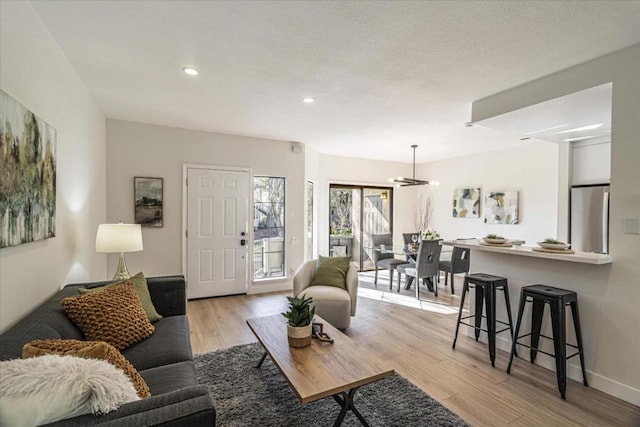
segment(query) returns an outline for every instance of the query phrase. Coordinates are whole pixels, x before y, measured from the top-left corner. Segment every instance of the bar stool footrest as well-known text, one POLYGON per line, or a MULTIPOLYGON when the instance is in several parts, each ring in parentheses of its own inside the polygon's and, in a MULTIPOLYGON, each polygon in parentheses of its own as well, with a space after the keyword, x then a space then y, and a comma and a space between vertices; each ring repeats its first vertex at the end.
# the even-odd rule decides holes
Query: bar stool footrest
POLYGON ((486 329, 481 328, 471 324, 461 321, 459 323, 470 327, 477 330, 478 330, 489 333, 488 332, 488 330, 486 329))
MULTIPOLYGON (((516 341, 516 345, 519 345, 530 349, 535 350, 539 353, 542 353, 551 357, 555 357, 555 354, 549 353, 543 350, 537 349, 529 345, 517 342, 516 341)), ((565 357, 566 361, 567 360, 578 355, 582 353, 583 352, 579 351, 571 355, 565 357)), ((576 348, 578 348, 570 344, 566 344, 576 348)))
POLYGON ((552 357, 555 357, 555 354, 549 353, 543 350, 538 349, 526 344, 516 342, 516 345, 519 345, 530 349, 535 350, 539 353, 542 353, 552 357))
POLYGON ((581 354, 583 352, 579 351, 571 355, 566 357, 567 360, 571 358, 581 354))
MULTIPOLYGON (((461 321, 459 323, 473 328, 474 329, 489 333, 488 332, 488 330, 480 327, 475 327, 477 326, 461 321)), ((511 329, 507 326, 506 328, 500 330, 496 330, 495 333, 500 333, 511 329)), ((499 323, 504 323, 505 325, 509 325, 507 323, 501 322, 499 323)))
MULTIPOLYGON (((516 344, 524 346, 527 346, 524 344, 522 344, 517 341, 521 339, 532 335, 532 333, 526 333, 528 334, 521 335, 516 338, 516 344)), ((579 350, 579 346, 569 343, 565 343, 565 345, 573 348, 579 350)), ((543 334, 539 334, 539 336, 553 341, 553 337, 549 337, 543 334)), ((574 354, 575 355, 580 353, 580 352, 580 351, 574 354)), ((497 321, 497 322, 504 323, 504 322, 497 321)), ((543 351, 539 350, 537 350, 541 352, 543 351)), ((471 326, 473 325, 468 325, 471 326)))

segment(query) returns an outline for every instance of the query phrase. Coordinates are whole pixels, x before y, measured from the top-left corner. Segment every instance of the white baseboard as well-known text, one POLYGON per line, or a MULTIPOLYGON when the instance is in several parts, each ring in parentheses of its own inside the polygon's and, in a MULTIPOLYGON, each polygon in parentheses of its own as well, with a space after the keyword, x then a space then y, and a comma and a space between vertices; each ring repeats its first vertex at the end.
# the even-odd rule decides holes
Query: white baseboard
MULTIPOLYGON (((640 406, 640 390, 586 369, 589 386, 593 388, 637 406, 640 406)), ((580 368, 579 359, 577 355, 574 363, 574 358, 570 359, 567 364, 567 377, 576 381, 582 383, 582 372, 580 368)), ((555 359, 540 352, 534 363, 538 365, 555 372, 555 359)), ((512 344, 512 340, 502 337, 496 336, 496 348, 510 354, 512 344)), ((468 327, 467 335, 475 339, 473 329, 468 327)), ((482 332, 479 340, 486 343, 486 333, 482 332)), ((527 353, 523 360, 528 360, 528 349, 521 347, 519 351, 526 349, 527 353)))
POLYGON ((292 291, 293 287, 291 280, 274 280, 272 281, 255 282, 250 285, 250 288, 248 294, 257 294, 273 292, 284 291, 292 291))

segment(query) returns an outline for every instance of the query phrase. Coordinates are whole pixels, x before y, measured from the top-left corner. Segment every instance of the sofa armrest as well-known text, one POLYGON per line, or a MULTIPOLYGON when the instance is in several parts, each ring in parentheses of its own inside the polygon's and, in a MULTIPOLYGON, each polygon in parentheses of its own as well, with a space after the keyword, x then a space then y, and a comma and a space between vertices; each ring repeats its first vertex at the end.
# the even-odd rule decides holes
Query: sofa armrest
POLYGON ((349 269, 348 269, 346 277, 346 291, 350 294, 351 300, 351 308, 350 312, 351 316, 355 316, 357 304, 358 284, 359 286, 358 270, 354 263, 350 263, 349 269))
POLYGON ((298 269, 294 275, 293 282, 293 296, 297 296, 299 294, 311 284, 316 268, 317 264, 317 260, 309 260, 302 264, 298 269))
POLYGON ((123 405, 119 409, 103 415, 85 415, 56 422, 48 425, 58 427, 64 426, 69 427, 92 426, 134 426, 138 427, 153 426, 175 427, 190 426, 215 426, 216 413, 213 400, 206 386, 194 386, 130 403, 123 405))
POLYGON ((163 276, 147 278, 148 287, 152 301, 157 311, 163 316, 186 315, 186 285, 184 276, 179 275, 173 276, 163 276))

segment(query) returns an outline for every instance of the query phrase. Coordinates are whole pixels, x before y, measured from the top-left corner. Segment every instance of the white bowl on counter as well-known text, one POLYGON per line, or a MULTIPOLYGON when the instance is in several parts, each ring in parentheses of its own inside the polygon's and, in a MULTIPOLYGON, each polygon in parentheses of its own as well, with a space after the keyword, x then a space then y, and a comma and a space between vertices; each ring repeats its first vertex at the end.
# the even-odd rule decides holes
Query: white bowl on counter
POLYGON ((486 243, 493 244, 502 244, 508 241, 507 240, 506 238, 490 238, 484 237, 483 239, 486 243))
POLYGON ((539 246, 545 249, 554 250, 565 250, 569 249, 570 244, 562 243, 552 243, 538 242, 539 246))

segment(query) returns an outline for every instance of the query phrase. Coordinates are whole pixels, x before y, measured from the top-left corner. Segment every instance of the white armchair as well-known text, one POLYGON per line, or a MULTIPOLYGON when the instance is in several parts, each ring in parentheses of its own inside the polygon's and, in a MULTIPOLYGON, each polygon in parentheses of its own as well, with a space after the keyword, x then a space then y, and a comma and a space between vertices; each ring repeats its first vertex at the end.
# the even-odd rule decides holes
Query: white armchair
POLYGON ((358 281, 357 268, 351 263, 346 276, 346 290, 333 286, 316 285, 310 286, 316 270, 317 264, 317 260, 310 260, 301 265, 295 273, 293 281, 293 295, 298 296, 304 294, 308 297, 312 297, 316 312, 320 316, 333 326, 339 329, 345 329, 350 326, 351 316, 355 316, 357 301, 358 281))

